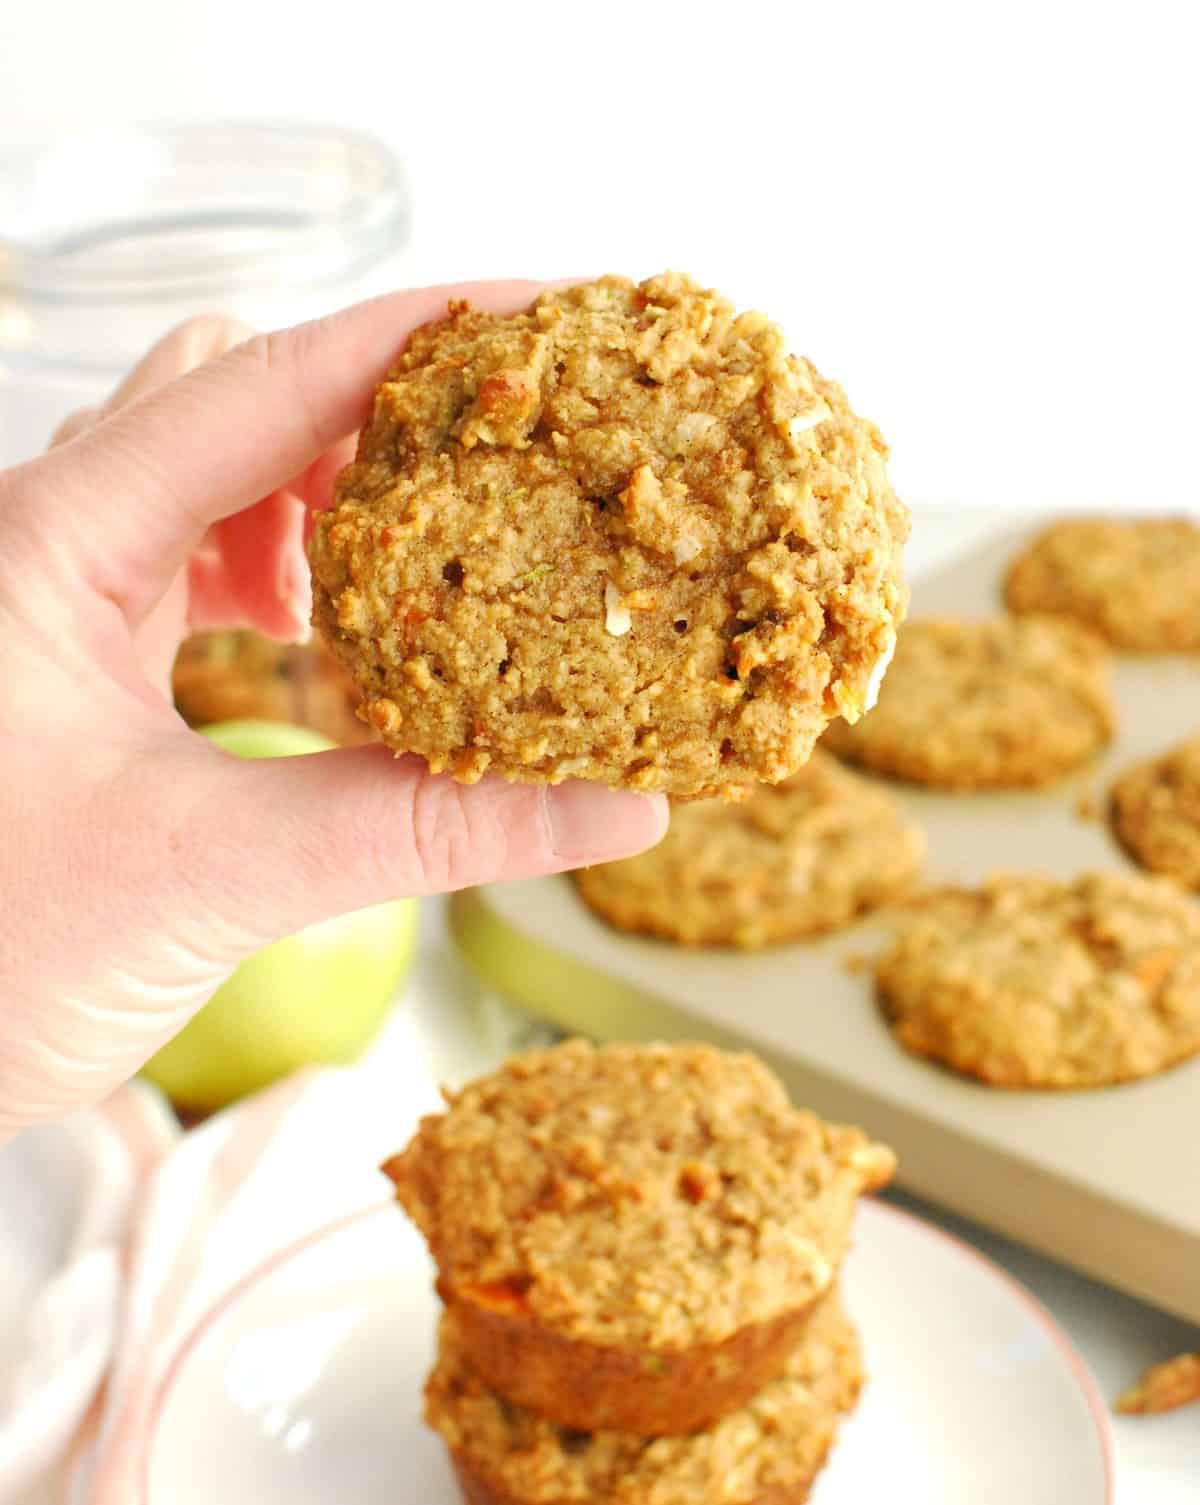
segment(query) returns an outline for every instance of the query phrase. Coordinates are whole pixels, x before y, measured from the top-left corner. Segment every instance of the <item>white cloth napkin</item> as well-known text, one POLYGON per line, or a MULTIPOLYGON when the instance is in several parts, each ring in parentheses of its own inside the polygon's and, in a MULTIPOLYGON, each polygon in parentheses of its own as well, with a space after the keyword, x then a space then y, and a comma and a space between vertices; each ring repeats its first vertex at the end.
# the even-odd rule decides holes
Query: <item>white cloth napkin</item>
POLYGON ((28 1325, 25 1360, 0 1412, 0 1505, 40 1472, 67 1454, 66 1505, 140 1505, 159 1393, 184 1343, 215 1304, 266 1260, 322 1226, 389 1199, 390 1185, 376 1168, 401 1142, 411 1126, 411 1111, 398 1113, 395 1081, 376 1071, 307 1070, 180 1136, 150 1089, 130 1086, 79 1130, 93 1160, 88 1175, 92 1191, 79 1221, 78 1239, 64 1270, 44 1290, 28 1325))
POLYGON ((10 1312, 0 1384, 0 1505, 17 1498, 60 1460, 91 1407, 116 1346, 122 1303, 125 1246, 136 1217, 139 1188, 179 1137, 178 1124, 154 1089, 134 1084, 101 1107, 49 1128, 32 1131, 7 1149, 0 1165, 0 1199, 5 1211, 4 1246, 6 1295, 21 1303, 10 1312))

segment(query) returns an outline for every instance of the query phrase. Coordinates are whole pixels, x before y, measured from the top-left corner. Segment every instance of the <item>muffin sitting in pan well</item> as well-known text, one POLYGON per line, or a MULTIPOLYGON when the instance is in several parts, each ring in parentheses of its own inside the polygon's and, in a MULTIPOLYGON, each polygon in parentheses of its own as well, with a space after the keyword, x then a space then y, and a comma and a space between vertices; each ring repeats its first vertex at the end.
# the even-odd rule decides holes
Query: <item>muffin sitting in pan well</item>
POLYGON ((1130 769, 1114 783, 1111 799, 1112 828, 1128 852, 1143 868, 1172 878, 1190 890, 1200 891, 1200 736, 1193 737, 1159 757, 1130 769))
POLYGON ((577 1041, 511 1059, 500 1071, 449 1096, 448 1112, 425 1120, 408 1149, 385 1166, 401 1202, 427 1237, 460 1345, 481 1381, 513 1403, 566 1427, 656 1435, 692 1431, 738 1408, 783 1371, 817 1299, 828 1291, 847 1249, 857 1197, 889 1179, 895 1158, 856 1129, 832 1126, 790 1105, 780 1083, 754 1058, 695 1045, 593 1046, 577 1041))
POLYGON ((1080 519, 1065 519, 1046 528, 1010 566, 1006 582, 1006 601, 1012 611, 1050 613, 1076 621, 1099 633, 1118 649, 1147 652, 1200 651, 1200 524, 1183 518, 1080 519))
POLYGON ((1115 714, 1108 683, 1108 655, 1097 637, 1071 623, 1042 617, 1001 617, 985 621, 929 619, 910 622, 900 634, 896 654, 875 708, 855 726, 834 723, 821 744, 836 754, 881 774, 944 789, 971 790, 1049 785, 1085 762, 1112 738, 1115 714))
POLYGON ((658 846, 640 856, 579 871, 573 875, 580 894, 590 907, 619 929, 653 934, 685 944, 756 946, 808 936, 850 924, 859 915, 894 898, 909 888, 925 852, 924 836, 887 792, 855 776, 818 750, 807 765, 781 785, 757 787, 743 803, 695 802, 675 808, 667 835, 658 846))
POLYGON ((906 1048, 996 1085, 1014 1087, 1095 1087, 1151 1075, 1200 1051, 1200 906, 1164 880, 1115 873, 1087 875, 1070 884, 1042 876, 998 876, 978 889, 950 889, 928 895, 915 909, 898 940, 876 967, 882 1004, 897 1040, 906 1048))

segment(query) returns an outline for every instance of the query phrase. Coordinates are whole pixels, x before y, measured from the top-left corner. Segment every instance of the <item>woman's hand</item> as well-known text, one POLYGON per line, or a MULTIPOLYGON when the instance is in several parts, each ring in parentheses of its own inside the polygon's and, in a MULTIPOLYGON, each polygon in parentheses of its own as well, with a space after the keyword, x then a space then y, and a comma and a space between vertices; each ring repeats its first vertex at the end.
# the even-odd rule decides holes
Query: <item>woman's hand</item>
POLYGON ((410 331, 459 295, 500 312, 524 306, 536 289, 511 282, 396 294, 283 333, 249 338, 227 320, 201 319, 159 344, 103 409, 70 418, 48 454, 0 476, 0 1137, 104 1097, 188 1021, 238 963, 255 950, 320 919, 401 896, 435 893, 498 878, 526 877, 625 855, 653 844, 666 826, 663 801, 583 784, 519 786, 492 779, 466 788, 375 746, 279 760, 238 761, 189 731, 171 706, 170 665, 187 627, 250 626, 280 638, 302 636, 310 597, 302 547, 306 510, 322 505, 377 383, 410 331))

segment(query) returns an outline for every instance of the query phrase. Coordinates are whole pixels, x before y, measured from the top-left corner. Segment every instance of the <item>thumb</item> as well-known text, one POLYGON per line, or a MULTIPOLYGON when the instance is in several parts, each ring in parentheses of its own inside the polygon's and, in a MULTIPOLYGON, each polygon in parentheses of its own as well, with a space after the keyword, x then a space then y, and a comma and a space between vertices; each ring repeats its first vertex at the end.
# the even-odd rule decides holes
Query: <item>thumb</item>
POLYGON ((84 906, 65 906, 55 885, 38 886, 20 923, 43 942, 4 997, 9 1028, 0 1045, 0 1144, 11 1131, 99 1100, 133 1073, 188 1022, 238 963, 266 944, 340 913, 401 897, 444 891, 492 879, 530 876, 630 854, 658 840, 666 828, 666 800, 576 782, 549 788, 486 782, 468 788, 430 774, 418 760, 394 761, 385 748, 371 747, 267 760, 240 760, 189 734, 190 745, 140 757, 128 773, 110 778, 72 848, 74 866, 105 878, 83 883, 84 906))
POLYGON ((431 773, 417 758, 396 759, 383 747, 371 746, 273 759, 241 760, 214 748, 203 769, 208 790, 194 804, 175 848, 188 865, 184 897, 190 913, 208 914, 220 923, 207 931, 210 952, 215 933, 225 933, 230 966, 260 946, 331 916, 397 898, 443 893, 493 880, 529 877, 620 858, 648 848, 662 838, 667 824, 666 799, 574 781, 554 786, 510 784, 492 777, 470 786, 431 773))

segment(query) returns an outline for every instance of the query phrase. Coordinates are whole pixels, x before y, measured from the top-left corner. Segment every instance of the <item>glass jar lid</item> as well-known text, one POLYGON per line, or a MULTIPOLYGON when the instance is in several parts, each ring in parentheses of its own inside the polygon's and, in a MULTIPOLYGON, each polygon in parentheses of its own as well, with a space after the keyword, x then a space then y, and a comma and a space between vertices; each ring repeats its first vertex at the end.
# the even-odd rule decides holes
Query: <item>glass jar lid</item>
POLYGON ((386 144, 367 134, 313 123, 214 120, 100 129, 0 157, 0 354, 75 364, 121 365, 171 324, 198 311, 220 308, 266 326, 305 317, 358 295, 370 271, 395 255, 408 239, 412 209, 403 164, 386 144))

